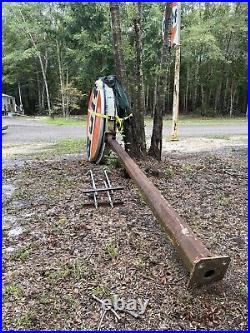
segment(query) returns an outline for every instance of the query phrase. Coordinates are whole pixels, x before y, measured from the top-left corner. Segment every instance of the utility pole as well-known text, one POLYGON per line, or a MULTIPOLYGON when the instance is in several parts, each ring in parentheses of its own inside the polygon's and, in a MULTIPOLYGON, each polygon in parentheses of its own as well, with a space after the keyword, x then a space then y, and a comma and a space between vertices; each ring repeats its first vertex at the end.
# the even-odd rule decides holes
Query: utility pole
POLYGON ((178 135, 179 137, 178 128, 179 105, 179 90, 180 68, 180 30, 181 10, 181 6, 180 2, 173 2, 172 5, 172 18, 171 41, 171 46, 174 47, 175 51, 175 67, 174 82, 173 101, 172 122, 171 137, 171 141, 178 141, 178 135))

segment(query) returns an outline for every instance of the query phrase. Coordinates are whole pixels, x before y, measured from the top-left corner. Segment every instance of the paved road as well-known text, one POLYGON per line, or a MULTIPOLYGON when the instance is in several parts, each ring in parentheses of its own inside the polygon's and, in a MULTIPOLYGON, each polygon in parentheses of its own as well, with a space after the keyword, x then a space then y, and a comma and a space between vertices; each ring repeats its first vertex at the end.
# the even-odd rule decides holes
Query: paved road
MULTIPOLYGON (((26 118, 3 118, 3 124, 8 126, 8 130, 2 137, 3 144, 12 144, 38 142, 47 142, 52 143, 64 139, 77 139, 85 137, 86 130, 85 126, 51 125, 40 122, 42 121, 26 118)), ((180 128, 180 137, 202 137, 221 136, 244 135, 248 134, 247 123, 225 124, 226 123, 220 125, 216 124, 193 125, 183 124, 180 128)), ((170 135, 170 124, 167 124, 163 130, 163 135, 166 136, 170 135)), ((152 126, 147 124, 146 131, 148 138, 151 134, 152 126)))

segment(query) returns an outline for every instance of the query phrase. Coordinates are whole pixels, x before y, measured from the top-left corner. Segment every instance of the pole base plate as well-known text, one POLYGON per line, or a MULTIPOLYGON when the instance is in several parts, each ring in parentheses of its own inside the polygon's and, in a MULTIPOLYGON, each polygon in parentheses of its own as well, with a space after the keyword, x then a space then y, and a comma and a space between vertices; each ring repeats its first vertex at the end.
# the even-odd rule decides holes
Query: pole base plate
POLYGON ((228 268, 230 261, 230 257, 226 256, 212 256, 214 257, 203 258, 197 261, 194 265, 191 272, 190 277, 188 284, 189 287, 197 287, 211 283, 223 279, 224 276, 228 268))

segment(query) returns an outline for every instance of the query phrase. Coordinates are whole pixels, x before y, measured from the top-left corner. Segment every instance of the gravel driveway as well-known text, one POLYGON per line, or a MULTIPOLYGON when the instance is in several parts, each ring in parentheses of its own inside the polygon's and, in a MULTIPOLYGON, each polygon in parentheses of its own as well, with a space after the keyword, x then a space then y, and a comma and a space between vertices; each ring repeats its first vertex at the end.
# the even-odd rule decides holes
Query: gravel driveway
MULTIPOLYGON (((16 144, 20 143, 43 142, 52 143, 64 139, 79 139, 85 137, 86 130, 85 123, 83 126, 57 125, 51 125, 43 123, 39 120, 35 120, 32 118, 3 118, 3 124, 9 125, 7 132, 2 136, 3 144, 16 144)), ((224 123, 220 125, 216 124, 209 124, 199 125, 201 124, 190 125, 184 124, 180 126, 180 136, 184 138, 197 137, 223 136, 242 135, 248 134, 247 123, 226 124, 224 123)), ((171 127, 169 123, 163 126, 163 136, 169 136, 171 127)), ((146 125, 146 135, 150 137, 152 130, 152 125, 146 125)))

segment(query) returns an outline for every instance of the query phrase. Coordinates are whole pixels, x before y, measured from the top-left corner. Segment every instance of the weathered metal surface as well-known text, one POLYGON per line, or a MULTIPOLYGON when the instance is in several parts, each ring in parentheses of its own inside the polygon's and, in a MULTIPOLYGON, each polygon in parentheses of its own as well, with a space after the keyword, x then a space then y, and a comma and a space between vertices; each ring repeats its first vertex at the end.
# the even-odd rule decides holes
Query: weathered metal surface
POLYGON ((94 191, 93 193, 95 205, 96 209, 98 207, 97 200, 97 194, 95 182, 94 177, 92 170, 90 170, 90 173, 92 184, 94 191))
POLYGON ((158 220, 162 225, 166 231, 172 243, 181 256, 186 266, 190 273, 189 286, 198 286, 221 280, 224 276, 227 270, 230 260, 229 256, 213 256, 203 243, 199 240, 187 224, 182 219, 170 205, 160 192, 146 176, 115 139, 113 135, 107 133, 105 140, 106 142, 122 161, 129 175, 135 182, 158 220))
MULTIPOLYGON (((101 188, 91 189, 82 191, 82 193, 86 194, 89 193, 107 192, 108 191, 112 192, 113 191, 123 190, 123 187, 108 187, 105 185, 107 187, 101 188)), ((106 184, 106 181, 105 182, 106 184)))
POLYGON ((91 195, 92 198, 93 196, 95 207, 96 208, 98 208, 98 204, 97 199, 99 193, 107 192, 106 193, 108 197, 109 203, 112 209, 114 207, 113 198, 113 193, 116 191, 123 190, 123 187, 115 187, 111 185, 111 182, 108 176, 108 174, 106 170, 104 171, 105 177, 106 180, 101 179, 102 183, 103 185, 104 183, 104 187, 98 188, 97 185, 98 181, 97 183, 94 178, 94 174, 92 170, 88 170, 90 171, 87 174, 89 173, 90 175, 92 186, 92 188, 91 189, 83 190, 83 193, 91 195))

